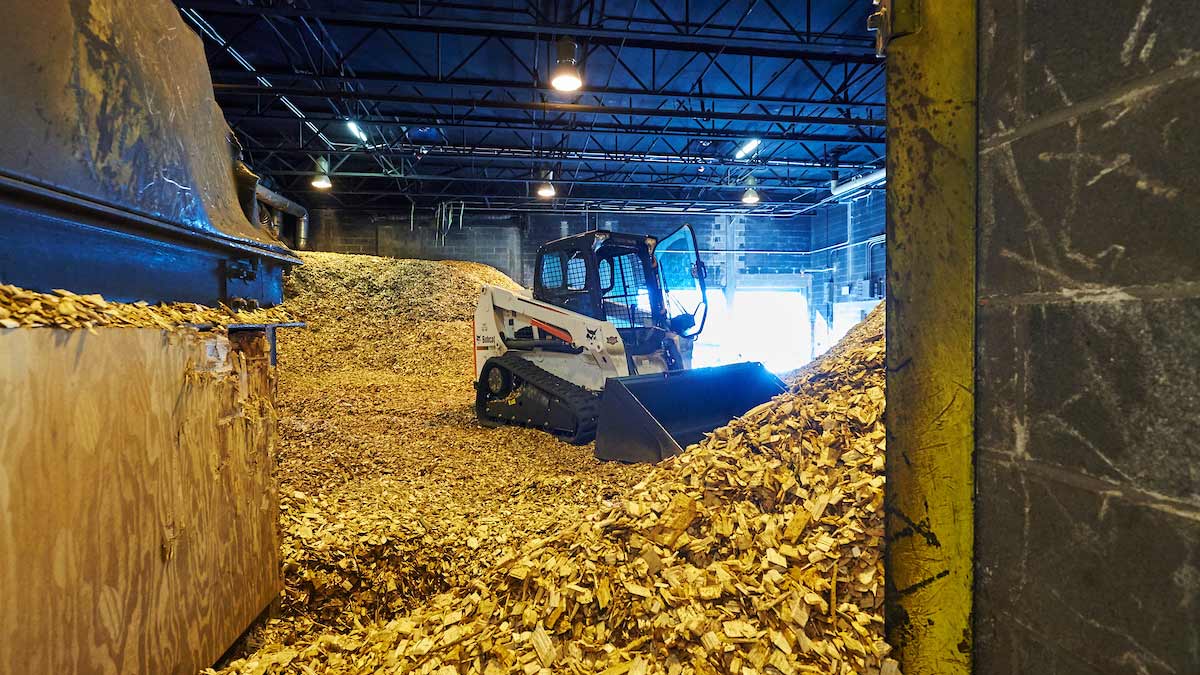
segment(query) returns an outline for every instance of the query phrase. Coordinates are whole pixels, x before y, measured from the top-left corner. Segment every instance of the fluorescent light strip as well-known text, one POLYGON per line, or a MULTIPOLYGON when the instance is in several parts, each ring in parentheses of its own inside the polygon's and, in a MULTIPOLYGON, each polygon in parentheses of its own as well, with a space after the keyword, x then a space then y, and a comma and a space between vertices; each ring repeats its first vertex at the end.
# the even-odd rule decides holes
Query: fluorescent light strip
POLYGON ((348 120, 346 124, 348 128, 356 138, 365 143, 368 141, 368 137, 357 124, 354 120, 348 120))
POLYGON ((740 147, 735 156, 736 159, 743 159, 753 153, 753 152, 761 143, 760 139, 752 138, 747 141, 740 147))

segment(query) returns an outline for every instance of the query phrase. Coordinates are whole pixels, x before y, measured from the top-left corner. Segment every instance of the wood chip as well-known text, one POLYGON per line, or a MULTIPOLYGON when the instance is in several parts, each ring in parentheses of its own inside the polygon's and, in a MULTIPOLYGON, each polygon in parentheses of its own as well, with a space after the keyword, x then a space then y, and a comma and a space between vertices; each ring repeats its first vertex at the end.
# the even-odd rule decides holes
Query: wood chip
MULTIPOLYGON (((333 618, 336 629, 323 635, 303 633, 232 662, 222 673, 519 673, 595 673, 653 675, 696 673, 898 673, 883 637, 883 392, 884 368, 883 311, 880 307, 822 359, 791 375, 792 390, 713 433, 682 454, 655 467, 640 482, 564 519, 540 521, 547 529, 487 561, 466 544, 473 535, 481 552, 493 547, 494 537, 466 531, 456 544, 436 536, 440 517, 458 521, 456 496, 439 510, 430 505, 428 527, 406 518, 381 529, 356 524, 398 511, 361 505, 353 519, 332 518, 322 497, 286 499, 297 560, 344 550, 335 522, 368 539, 397 533, 401 553, 388 563, 358 561, 356 588, 373 589, 410 558, 438 570, 452 569, 442 558, 459 556, 479 561, 468 576, 443 573, 435 585, 443 592, 425 596, 402 612, 356 613, 353 622, 333 618), (285 649, 295 653, 286 667, 260 666, 285 649)), ((561 491, 520 493, 511 505, 545 504, 561 491)), ((461 402, 465 413, 441 425, 469 424, 469 400, 461 402)), ((366 607, 365 598, 356 596, 346 607, 366 607)), ((430 366, 405 362, 419 374, 430 366)), ((497 439, 513 430, 485 431, 497 439)), ((501 518, 495 527, 517 532, 501 518)), ((387 358, 372 349, 366 360, 387 358)), ((583 470, 570 481, 591 480, 583 470)))
POLYGON ((98 294, 82 295, 60 289, 50 293, 41 293, 10 285, 0 284, 0 327, 8 329, 23 328, 37 328, 88 329, 104 326, 172 329, 179 326, 205 324, 220 327, 232 324, 283 323, 297 320, 291 314, 279 307, 241 311, 222 305, 215 308, 192 303, 176 303, 152 305, 143 302, 133 303, 108 302, 98 294))

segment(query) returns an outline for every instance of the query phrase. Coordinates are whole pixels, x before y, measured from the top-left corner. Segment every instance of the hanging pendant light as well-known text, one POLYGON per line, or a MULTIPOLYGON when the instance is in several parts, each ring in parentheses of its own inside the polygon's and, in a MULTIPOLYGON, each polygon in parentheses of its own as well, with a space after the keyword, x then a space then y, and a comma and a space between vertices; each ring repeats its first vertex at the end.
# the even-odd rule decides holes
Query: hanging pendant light
POLYGON ((332 188, 332 182, 329 175, 329 161, 327 157, 322 156, 315 159, 316 169, 316 174, 311 182, 312 186, 322 190, 326 190, 332 188))
POLYGON ((552 72, 551 85, 556 90, 567 92, 572 92, 582 88, 582 77, 577 65, 576 54, 577 46, 571 39, 564 37, 557 41, 557 64, 552 72))
POLYGON ((742 203, 749 205, 753 205, 759 203, 761 198, 755 187, 757 183, 757 180, 752 174, 745 179, 745 183, 747 187, 741 198, 742 203))
POLYGON ((553 171, 542 171, 542 177, 543 179, 536 189, 536 193, 539 197, 547 199, 555 197, 556 193, 556 189, 553 183, 553 171))

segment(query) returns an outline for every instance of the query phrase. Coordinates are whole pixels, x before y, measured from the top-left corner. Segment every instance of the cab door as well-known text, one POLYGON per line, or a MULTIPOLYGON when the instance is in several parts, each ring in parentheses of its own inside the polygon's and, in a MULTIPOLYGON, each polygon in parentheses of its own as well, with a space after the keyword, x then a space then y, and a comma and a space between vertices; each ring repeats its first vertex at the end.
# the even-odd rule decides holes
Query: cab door
POLYGON ((706 280, 706 267, 700 258, 694 231, 686 224, 658 242, 654 250, 660 282, 671 328, 676 333, 684 337, 693 338, 702 331, 707 313, 706 280))
POLYGON ((602 318, 597 301, 595 274, 595 263, 587 250, 575 247, 566 247, 555 250, 544 251, 539 254, 535 276, 534 298, 574 312, 595 318, 602 318))

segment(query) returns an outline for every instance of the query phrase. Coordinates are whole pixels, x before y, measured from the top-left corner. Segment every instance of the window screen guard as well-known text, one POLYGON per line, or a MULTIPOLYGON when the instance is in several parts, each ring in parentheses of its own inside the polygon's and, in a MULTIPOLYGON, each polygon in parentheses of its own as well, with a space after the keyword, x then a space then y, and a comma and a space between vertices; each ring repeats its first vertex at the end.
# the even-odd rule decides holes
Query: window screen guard
POLYGON ((562 254, 558 252, 552 252, 544 255, 542 259, 541 272, 541 284, 543 288, 550 289, 559 289, 563 287, 564 283, 564 279, 562 265, 562 254))
POLYGON ((578 257, 571 257, 567 262, 567 275, 566 284, 568 290, 584 290, 587 286, 586 282, 587 278, 587 265, 585 259, 578 257))
MULTIPOLYGON (((604 292, 603 301, 605 317, 617 328, 626 328, 654 326, 648 285, 646 280, 644 263, 634 252, 604 259, 610 266, 611 272, 601 272, 602 277, 611 275, 611 287, 604 292)), ((602 262, 601 269, 606 266, 602 262)))

